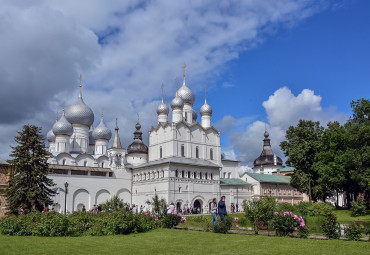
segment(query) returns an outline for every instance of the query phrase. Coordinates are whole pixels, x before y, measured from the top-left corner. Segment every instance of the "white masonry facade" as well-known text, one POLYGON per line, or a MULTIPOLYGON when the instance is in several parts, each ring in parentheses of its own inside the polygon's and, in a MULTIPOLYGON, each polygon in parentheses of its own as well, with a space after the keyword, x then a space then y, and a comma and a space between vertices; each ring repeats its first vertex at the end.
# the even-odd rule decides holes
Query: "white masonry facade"
POLYGON ((235 173, 226 177, 230 179, 238 179, 238 161, 221 160, 220 132, 213 127, 211 122, 212 110, 205 97, 205 104, 200 108, 201 122, 197 122, 197 113, 193 108, 195 98, 193 93, 185 82, 185 69, 182 88, 178 89, 171 103, 171 117, 169 107, 164 103, 162 91, 162 101, 157 108, 158 122, 149 132, 149 147, 143 143, 140 123, 136 123, 133 142, 126 149, 122 147, 118 132, 119 128, 116 124, 112 146, 108 149, 108 144, 112 137, 112 131, 106 127, 102 114, 100 124, 93 129, 94 116, 93 111, 83 101, 80 82, 80 92, 76 102, 66 110, 47 135, 50 151, 53 155, 48 161, 49 165, 53 172, 50 176, 56 184, 57 193, 53 198, 54 202, 53 209, 61 213, 81 210, 84 205, 87 211, 95 204, 101 204, 116 195, 127 203, 143 206, 147 210, 151 209, 147 202, 156 194, 161 198, 166 199, 167 203, 174 203, 178 211, 190 208, 194 208, 205 213, 209 211, 209 205, 213 198, 220 199, 221 195, 227 195, 227 204, 236 203, 251 198, 252 194, 248 184, 239 179, 236 183, 228 181, 224 186, 221 177, 222 169, 235 173))

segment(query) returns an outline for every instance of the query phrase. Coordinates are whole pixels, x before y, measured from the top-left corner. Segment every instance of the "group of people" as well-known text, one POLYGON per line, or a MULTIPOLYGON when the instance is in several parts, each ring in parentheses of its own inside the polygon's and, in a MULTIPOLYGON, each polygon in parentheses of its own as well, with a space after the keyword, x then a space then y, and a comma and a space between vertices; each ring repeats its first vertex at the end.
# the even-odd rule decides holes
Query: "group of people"
POLYGON ((126 205, 126 211, 130 211, 135 214, 140 213, 142 213, 144 210, 144 206, 142 205, 141 204, 139 208, 139 206, 134 204, 130 205, 128 202, 126 205))
POLYGON ((211 205, 210 210, 211 214, 213 217, 213 228, 217 223, 217 213, 220 217, 221 221, 224 221, 225 216, 227 216, 227 213, 225 201, 225 196, 222 196, 220 202, 219 200, 218 205, 216 198, 213 199, 211 205))

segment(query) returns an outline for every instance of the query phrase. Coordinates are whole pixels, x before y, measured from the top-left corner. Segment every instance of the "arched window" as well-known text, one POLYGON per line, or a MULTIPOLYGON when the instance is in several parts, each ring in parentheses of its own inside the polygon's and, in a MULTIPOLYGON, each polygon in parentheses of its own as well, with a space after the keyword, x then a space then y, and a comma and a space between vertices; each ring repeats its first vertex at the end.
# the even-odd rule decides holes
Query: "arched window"
POLYGON ((63 159, 62 164, 63 165, 65 165, 66 161, 67 160, 63 159))
POLYGON ((181 146, 181 156, 184 157, 185 157, 185 148, 183 143, 181 146))
POLYGON ((186 177, 191 178, 191 173, 192 172, 188 171, 188 176, 186 177))
POLYGON ((87 164, 87 161, 84 161, 84 165, 86 168, 87 164))
POLYGON ((208 179, 208 173, 205 173, 205 179, 208 179))
POLYGON ((162 146, 160 146, 160 158, 164 157, 163 156, 162 151, 162 146))
POLYGON ((194 179, 197 179, 197 174, 198 173, 194 172, 194 179))
POLYGON ((196 158, 199 158, 199 147, 197 145, 196 150, 196 158))
POLYGON ((175 173, 175 177, 178 177, 178 170, 176 170, 175 173))
POLYGON ((210 152, 210 159, 213 160, 213 149, 211 147, 210 152))
POLYGON ((213 180, 213 174, 211 172, 211 180, 213 180))
POLYGON ((202 179, 202 173, 200 171, 199 177, 200 175, 200 179, 202 179))

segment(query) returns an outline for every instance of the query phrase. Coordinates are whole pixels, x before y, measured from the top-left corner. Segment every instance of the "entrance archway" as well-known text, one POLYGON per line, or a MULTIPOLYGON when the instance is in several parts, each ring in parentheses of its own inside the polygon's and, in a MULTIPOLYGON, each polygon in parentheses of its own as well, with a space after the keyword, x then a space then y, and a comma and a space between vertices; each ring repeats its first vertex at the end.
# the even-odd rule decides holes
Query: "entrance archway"
POLYGON ((181 202, 177 202, 176 205, 176 211, 179 212, 177 213, 182 212, 181 205, 183 204, 181 202))
POLYGON ((202 204, 201 200, 198 199, 194 201, 193 207, 194 211, 193 213, 198 214, 202 212, 201 209, 202 211, 202 204))

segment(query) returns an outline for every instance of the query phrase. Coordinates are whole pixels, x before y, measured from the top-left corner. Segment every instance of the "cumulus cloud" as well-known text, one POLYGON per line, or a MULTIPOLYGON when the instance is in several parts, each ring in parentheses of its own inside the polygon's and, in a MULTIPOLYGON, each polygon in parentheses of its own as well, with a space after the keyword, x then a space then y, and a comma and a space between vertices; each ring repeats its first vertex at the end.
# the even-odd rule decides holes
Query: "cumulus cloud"
MULTIPOLYGON (((2 91, 0 98, 0 127, 8 136, 1 136, 0 143, 5 144, 12 144, 13 137, 23 124, 32 123, 43 126, 45 134, 52 125, 56 113, 73 102, 77 96, 78 86, 78 73, 84 73, 83 88, 85 101, 94 111, 97 117, 104 108, 105 118, 109 127, 114 128, 115 117, 119 117, 120 133, 126 147, 132 138, 131 132, 139 112, 145 134, 155 122, 156 117, 154 112, 160 96, 160 83, 165 83, 165 94, 167 103, 175 92, 175 77, 181 75, 180 67, 184 62, 188 64, 187 81, 195 92, 200 90, 206 79, 217 73, 218 68, 229 61, 238 57, 241 52, 253 48, 263 40, 264 35, 275 31, 277 27, 294 25, 323 8, 322 2, 302 0, 238 1, 117 1, 80 1, 36 0, 34 1, 2 1, 0 12, 0 80, 2 91)), ((1 157, 7 157, 9 151, 3 148, 0 152, 1 157)))
POLYGON ((285 158, 278 144, 285 139, 285 132, 289 126, 296 125, 300 119, 309 120, 320 121, 321 125, 325 126, 328 121, 337 121, 344 123, 348 118, 346 114, 339 113, 332 107, 325 109, 321 106, 321 96, 315 95, 314 91, 305 88, 301 93, 296 96, 292 93, 290 89, 286 87, 282 87, 274 92, 268 99, 262 103, 267 115, 268 123, 260 121, 256 121, 246 127, 243 132, 237 132, 231 131, 230 136, 230 143, 232 147, 238 154, 238 159, 245 165, 253 166, 253 162, 260 154, 262 150, 264 136, 263 135, 266 127, 270 135, 271 145, 274 153, 285 160, 285 158))

